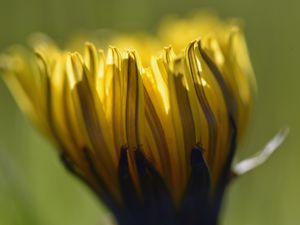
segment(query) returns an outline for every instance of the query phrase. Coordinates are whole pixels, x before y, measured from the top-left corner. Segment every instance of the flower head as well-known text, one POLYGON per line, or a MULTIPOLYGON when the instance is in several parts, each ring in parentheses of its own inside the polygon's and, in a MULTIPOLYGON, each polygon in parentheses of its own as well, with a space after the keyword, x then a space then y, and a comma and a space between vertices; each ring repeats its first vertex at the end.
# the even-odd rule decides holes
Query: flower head
POLYGON ((43 36, 39 36, 33 47, 34 52, 21 47, 11 48, 1 59, 1 66, 4 72, 4 78, 22 109, 41 131, 57 144, 65 165, 88 184, 115 213, 121 224, 141 224, 158 224, 157 219, 164 215, 166 224, 214 224, 220 201, 229 177, 231 164, 236 145, 245 129, 251 109, 255 82, 243 35, 238 25, 232 22, 223 22, 212 16, 196 16, 188 20, 182 20, 164 23, 157 39, 143 35, 135 37, 129 35, 112 38, 111 42, 117 47, 109 47, 106 54, 92 43, 86 42, 82 53, 59 49, 55 44, 43 36), (173 47, 166 47, 161 50, 156 49, 165 45, 173 47))

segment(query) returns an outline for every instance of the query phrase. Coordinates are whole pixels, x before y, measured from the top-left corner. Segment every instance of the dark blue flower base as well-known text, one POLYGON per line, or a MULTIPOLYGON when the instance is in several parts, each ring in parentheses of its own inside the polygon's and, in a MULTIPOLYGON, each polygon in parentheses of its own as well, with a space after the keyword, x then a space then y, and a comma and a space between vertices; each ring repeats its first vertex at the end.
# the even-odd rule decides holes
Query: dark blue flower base
MULTIPOLYGON (((92 158, 87 150, 83 148, 83 154, 89 166, 90 172, 98 182, 96 190, 92 187, 95 192, 114 214, 119 225, 217 225, 221 204, 225 190, 231 176, 231 164, 236 146, 235 141, 236 137, 235 130, 233 128, 231 148, 221 175, 217 185, 217 188, 212 195, 211 188, 210 175, 205 161, 202 154, 203 150, 199 146, 195 146, 192 150, 191 155, 191 172, 188 184, 180 206, 179 208, 174 206, 170 194, 158 172, 140 150, 135 150, 135 159, 138 177, 142 193, 138 196, 130 174, 126 147, 121 150, 119 165, 119 181, 124 204, 121 206, 115 202, 101 180, 97 172, 92 158)), ((71 161, 64 151, 62 151, 61 158, 68 170, 85 181, 85 179, 71 161)))

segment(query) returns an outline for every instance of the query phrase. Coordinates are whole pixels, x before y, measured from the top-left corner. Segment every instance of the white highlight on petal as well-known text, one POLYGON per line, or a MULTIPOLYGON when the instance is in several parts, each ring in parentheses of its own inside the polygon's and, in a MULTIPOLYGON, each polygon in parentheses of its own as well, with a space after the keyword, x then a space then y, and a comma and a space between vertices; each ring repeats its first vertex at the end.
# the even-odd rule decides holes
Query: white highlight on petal
POLYGON ((254 156, 250 158, 244 160, 240 162, 233 166, 233 172, 237 175, 241 175, 246 173, 263 164, 279 147, 284 141, 286 138, 289 132, 289 128, 287 127, 279 131, 265 146, 261 151, 254 156))

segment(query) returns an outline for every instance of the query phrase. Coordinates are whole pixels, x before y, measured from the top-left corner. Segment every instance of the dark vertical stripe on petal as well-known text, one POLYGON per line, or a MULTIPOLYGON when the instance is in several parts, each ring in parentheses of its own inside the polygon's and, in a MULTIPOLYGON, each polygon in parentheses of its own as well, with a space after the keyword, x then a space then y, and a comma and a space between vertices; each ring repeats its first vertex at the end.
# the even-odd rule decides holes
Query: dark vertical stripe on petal
POLYGON ((224 77, 216 65, 210 58, 208 55, 201 46, 201 45, 200 41, 198 44, 198 48, 201 55, 203 59, 206 63, 208 67, 211 71, 218 83, 221 89, 226 103, 227 109, 230 115, 232 116, 236 116, 237 108, 235 101, 235 97, 234 96, 228 87, 225 82, 224 77))
POLYGON ((214 159, 214 155, 216 150, 216 146, 217 128, 217 124, 215 116, 210 106, 204 91, 203 85, 197 83, 195 77, 198 76, 201 78, 201 74, 199 68, 197 68, 194 50, 195 46, 195 42, 189 46, 188 51, 188 57, 189 63, 191 63, 190 69, 192 73, 193 81, 197 97, 204 113, 207 121, 208 122, 209 136, 209 147, 208 151, 209 155, 208 160, 210 161, 214 159))
POLYGON ((167 171, 169 174, 171 173, 170 168, 171 168, 170 163, 170 158, 166 151, 167 147, 166 138, 162 125, 150 97, 148 92, 144 90, 145 105, 146 109, 145 110, 145 119, 149 121, 149 125, 152 133, 153 133, 156 144, 158 145, 161 150, 162 151, 158 151, 162 166, 163 171, 167 171))

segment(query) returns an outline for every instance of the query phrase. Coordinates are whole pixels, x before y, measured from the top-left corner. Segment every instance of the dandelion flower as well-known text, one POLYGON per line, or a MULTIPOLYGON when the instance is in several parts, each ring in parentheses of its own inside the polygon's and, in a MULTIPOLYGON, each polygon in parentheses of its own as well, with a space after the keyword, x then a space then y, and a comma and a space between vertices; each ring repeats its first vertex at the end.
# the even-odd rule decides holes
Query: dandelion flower
POLYGON ((151 225, 155 224, 186 225, 216 225, 223 194, 231 175, 232 160, 238 144, 246 128, 252 105, 255 80, 243 34, 237 23, 230 21, 222 21, 213 16, 198 16, 185 20, 172 20, 163 24, 156 38, 149 35, 123 35, 110 38, 114 47, 110 46, 106 52, 90 42, 85 43, 82 52, 75 52, 61 49, 46 37, 40 35, 34 41, 33 50, 22 47, 13 47, 1 56, 0 64, 4 79, 22 110, 39 129, 56 145, 62 160, 68 169, 83 180, 92 189, 114 214, 120 225, 151 225))

